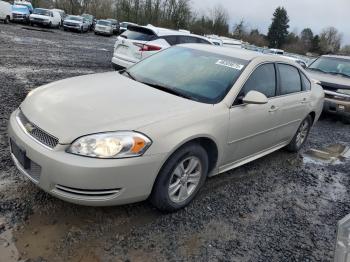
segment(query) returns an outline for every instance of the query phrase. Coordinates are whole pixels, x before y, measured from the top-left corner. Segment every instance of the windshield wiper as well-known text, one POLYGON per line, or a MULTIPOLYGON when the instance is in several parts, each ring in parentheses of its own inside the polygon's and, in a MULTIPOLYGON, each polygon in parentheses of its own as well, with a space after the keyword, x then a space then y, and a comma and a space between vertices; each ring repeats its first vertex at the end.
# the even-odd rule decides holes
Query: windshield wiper
POLYGON ((159 90, 172 94, 186 99, 198 101, 198 99, 194 98, 194 97, 184 93, 176 89, 167 87, 152 83, 142 82, 140 82, 146 85, 150 86, 159 90))

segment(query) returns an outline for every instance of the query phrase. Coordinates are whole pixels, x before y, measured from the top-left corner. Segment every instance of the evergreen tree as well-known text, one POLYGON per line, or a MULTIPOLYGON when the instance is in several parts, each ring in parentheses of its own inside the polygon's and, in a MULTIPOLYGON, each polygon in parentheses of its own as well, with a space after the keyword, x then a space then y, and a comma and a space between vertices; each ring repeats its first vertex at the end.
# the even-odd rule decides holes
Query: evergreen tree
POLYGON ((272 22, 269 28, 268 34, 269 46, 270 47, 277 48, 281 48, 285 42, 288 35, 289 21, 289 20, 286 9, 282 7, 278 7, 274 12, 272 22))

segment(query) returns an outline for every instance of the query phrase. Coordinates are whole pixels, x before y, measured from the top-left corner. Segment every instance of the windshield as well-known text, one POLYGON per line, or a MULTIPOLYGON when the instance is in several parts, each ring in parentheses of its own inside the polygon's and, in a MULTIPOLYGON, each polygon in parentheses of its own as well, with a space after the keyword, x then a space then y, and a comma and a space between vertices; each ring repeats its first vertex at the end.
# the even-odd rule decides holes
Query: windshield
POLYGON ((111 26, 111 22, 109 21, 101 21, 101 20, 97 22, 98 25, 109 26, 111 26))
POLYGON ((121 25, 119 26, 126 28, 128 28, 126 27, 130 24, 129 23, 123 22, 119 24, 121 25))
POLYGON ((51 14, 50 10, 45 9, 41 9, 37 8, 36 10, 35 8, 33 13, 39 15, 48 16, 52 15, 51 14))
POLYGON ((83 18, 74 16, 69 16, 65 19, 67 20, 82 21, 83 21, 83 18))
POLYGON ((336 74, 340 74, 345 76, 350 77, 350 58, 349 60, 340 58, 326 57, 320 57, 312 63, 309 67, 309 69, 312 69, 324 72, 325 73, 336 74))
POLYGON ((14 11, 22 12, 25 13, 29 13, 29 11, 27 7, 26 6, 22 6, 18 5, 17 6, 13 6, 12 9, 14 11))
POLYGON ((142 61, 129 69, 128 74, 137 81, 154 86, 162 87, 173 92, 170 93, 180 93, 194 100, 206 103, 217 103, 222 100, 233 85, 243 70, 248 61, 236 58, 184 47, 177 46, 158 53, 142 61))

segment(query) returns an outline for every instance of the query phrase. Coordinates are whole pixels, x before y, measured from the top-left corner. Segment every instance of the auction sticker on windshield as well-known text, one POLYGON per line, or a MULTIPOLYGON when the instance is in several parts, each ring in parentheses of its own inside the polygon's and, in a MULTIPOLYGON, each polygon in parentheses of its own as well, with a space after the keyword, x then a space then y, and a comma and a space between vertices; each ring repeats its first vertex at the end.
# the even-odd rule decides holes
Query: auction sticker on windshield
POLYGON ((238 70, 242 70, 244 66, 245 65, 238 64, 230 61, 224 60, 218 60, 216 63, 216 65, 219 65, 231 68, 238 70))

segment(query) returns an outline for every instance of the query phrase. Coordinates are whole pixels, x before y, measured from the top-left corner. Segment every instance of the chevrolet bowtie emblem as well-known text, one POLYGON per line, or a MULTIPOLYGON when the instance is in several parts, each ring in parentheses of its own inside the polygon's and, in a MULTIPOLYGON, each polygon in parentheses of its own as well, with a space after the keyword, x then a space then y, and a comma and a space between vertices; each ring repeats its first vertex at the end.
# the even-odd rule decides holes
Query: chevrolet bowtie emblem
POLYGON ((24 126, 27 132, 31 133, 35 128, 31 123, 26 123, 24 126))

